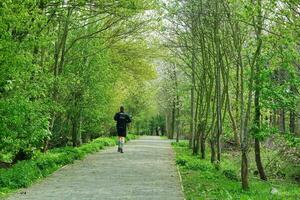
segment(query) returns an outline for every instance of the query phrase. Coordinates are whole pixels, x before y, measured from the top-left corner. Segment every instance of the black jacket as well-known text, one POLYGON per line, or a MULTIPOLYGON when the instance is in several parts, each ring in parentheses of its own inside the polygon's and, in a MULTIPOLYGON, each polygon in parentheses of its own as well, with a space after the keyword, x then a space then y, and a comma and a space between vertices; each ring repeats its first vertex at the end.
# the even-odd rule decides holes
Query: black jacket
POLYGON ((126 113, 122 112, 119 112, 115 114, 114 119, 117 123, 117 125, 116 125, 118 129, 126 129, 126 125, 131 122, 130 116, 126 113))

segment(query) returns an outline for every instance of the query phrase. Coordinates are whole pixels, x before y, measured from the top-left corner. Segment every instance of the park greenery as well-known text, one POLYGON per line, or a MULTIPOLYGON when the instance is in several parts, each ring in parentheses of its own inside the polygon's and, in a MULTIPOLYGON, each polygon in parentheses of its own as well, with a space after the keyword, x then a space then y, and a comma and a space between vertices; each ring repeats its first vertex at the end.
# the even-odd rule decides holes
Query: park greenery
POLYGON ((0 3, 1 22, 0 29, 1 34, 0 39, 1 62, 0 75, 0 146, 1 160, 12 161, 15 156, 26 151, 40 150, 45 152, 50 148, 59 147, 68 145, 79 146, 84 142, 103 135, 107 135, 114 122, 112 118, 122 104, 128 107, 138 122, 140 113, 144 112, 143 116, 151 112, 146 109, 154 109, 149 106, 144 106, 145 101, 151 93, 147 89, 149 80, 155 78, 155 69, 151 61, 156 50, 148 46, 144 35, 157 23, 152 16, 144 13, 148 10, 155 9, 155 1, 145 1, 49 1, 45 0, 37 1, 13 1, 7 0, 0 3))
POLYGON ((239 156, 239 167, 235 170, 239 174, 242 190, 251 190, 250 184, 252 175, 266 181, 270 181, 274 178, 288 179, 299 184, 300 166, 300 128, 299 115, 300 111, 299 94, 299 57, 299 41, 300 5, 298 1, 282 0, 265 1, 261 0, 229 1, 211 0, 193 0, 177 1, 165 1, 164 8, 165 31, 164 44, 171 56, 165 61, 164 72, 163 91, 171 91, 162 97, 167 100, 163 105, 168 133, 169 137, 179 140, 181 135, 187 137, 193 154, 204 160, 208 157, 215 168, 221 170, 224 162, 234 162, 235 157, 239 156), (235 150, 230 157, 225 156, 226 148, 235 150), (265 152, 272 152, 266 157, 262 157, 265 152), (255 162, 256 169, 249 168, 255 162))
POLYGON ((113 144, 107 137, 115 135, 113 116, 121 104, 133 119, 128 131, 138 134, 162 135, 179 142, 174 145, 177 156, 176 161, 183 175, 183 183, 186 195, 187 199, 259 199, 259 188, 268 200, 274 192, 278 199, 286 197, 297 198, 300 176, 300 104, 299 100, 300 78, 300 2, 292 0, 93 0, 1 0, 0 5, 0 166, 0 188, 12 189, 27 186, 34 180, 47 175, 59 167, 105 146, 106 142, 113 144), (23 182, 13 175, 17 170, 29 176, 23 182), (187 144, 178 140, 188 140, 187 144))
MULTIPOLYGON (((198 155, 193 155, 191 149, 188 148, 188 142, 180 142, 178 143, 172 143, 176 153, 176 162, 179 168, 182 179, 185 195, 187 200, 198 199, 222 199, 227 200, 231 199, 252 200, 282 200, 280 199, 291 200, 298 199, 299 197, 300 188, 291 181, 282 179, 272 179, 266 182, 261 180, 257 177, 253 176, 249 177, 251 190, 242 190, 240 186, 240 178, 237 172, 239 167, 240 159, 239 157, 232 158, 233 151, 225 150, 223 154, 224 160, 221 165, 221 169, 218 169, 211 165, 209 158, 203 159, 199 159, 198 155)), ((253 158, 249 167, 253 171, 256 167, 253 158)), ((261 155, 266 158, 272 154, 272 152, 265 152, 261 155)), ((253 151, 249 154, 253 155, 253 151)))

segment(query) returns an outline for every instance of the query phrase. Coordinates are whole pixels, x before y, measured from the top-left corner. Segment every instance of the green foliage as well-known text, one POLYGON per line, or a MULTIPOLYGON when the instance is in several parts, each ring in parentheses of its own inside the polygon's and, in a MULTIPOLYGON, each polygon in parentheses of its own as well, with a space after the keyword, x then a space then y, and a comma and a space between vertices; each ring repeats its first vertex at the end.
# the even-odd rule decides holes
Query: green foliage
MULTIPOLYGON (((267 1, 259 0, 255 1, 245 0, 241 1, 235 0, 223 1, 215 0, 205 1, 187 0, 183 2, 176 0, 171 0, 164 3, 166 22, 164 31, 165 35, 164 45, 168 47, 167 58, 163 66, 160 83, 163 87, 160 92, 162 102, 160 107, 166 119, 170 137, 173 137, 174 130, 192 141, 191 145, 194 149, 194 153, 198 153, 199 140, 210 140, 212 151, 211 158, 216 168, 228 166, 237 159, 224 156, 223 149, 239 149, 244 155, 240 165, 234 165, 234 171, 224 171, 223 176, 233 180, 237 180, 236 174, 239 169, 242 174, 242 186, 245 190, 249 189, 247 172, 250 165, 250 171, 260 175, 261 179, 268 179, 272 174, 264 174, 264 167, 273 168, 282 176, 286 176, 287 172, 283 166, 277 168, 275 161, 269 166, 269 160, 261 156, 260 152, 267 152, 281 149, 280 164, 286 162, 297 170, 295 166, 299 165, 298 143, 300 131, 299 121, 300 105, 299 91, 300 87, 299 68, 299 36, 297 29, 299 25, 298 4, 294 1, 281 1, 277 0, 267 1), (267 145, 270 150, 261 150, 267 145), (249 159, 258 166, 249 164, 249 159), (251 153, 254 147, 257 154, 251 153), (283 140, 277 141, 278 137, 283 140), (282 138, 281 134, 286 136, 282 138)), ((199 162, 190 161, 185 157, 180 157, 177 161, 178 165, 190 170, 205 169, 199 162)), ((221 191, 225 196, 228 192, 221 191)), ((228 198, 239 199, 228 196, 228 198)))
MULTIPOLYGON (((251 187, 250 191, 243 191, 240 187, 240 180, 237 175, 239 172, 239 162, 233 162, 228 160, 226 155, 226 164, 223 163, 220 170, 215 169, 208 159, 202 160, 197 156, 192 155, 192 152, 188 148, 187 142, 181 142, 179 143, 172 143, 173 147, 176 153, 176 162, 178 166, 182 177, 185 196, 187 200, 198 199, 232 199, 259 200, 288 199, 290 200, 297 199, 300 190, 297 184, 293 184, 284 180, 271 180, 267 182, 251 177, 251 187), (272 194, 271 192, 274 187, 279 193, 272 194)), ((232 157, 234 155, 228 155, 228 157, 232 157)))
POLYGON ((271 136, 272 135, 278 134, 279 132, 277 128, 271 127, 267 124, 261 124, 261 127, 259 128, 257 127, 253 124, 250 130, 249 131, 249 132, 253 138, 256 138, 260 140, 261 141, 262 141, 267 138, 271 136))
POLYGON ((294 135, 289 133, 285 134, 282 136, 285 138, 285 142, 290 146, 292 147, 296 147, 300 148, 300 137, 294 135))
POLYGON ((0 123, 0 153, 14 153, 23 148, 41 147, 41 142, 43 138, 50 136, 48 129, 49 111, 49 98, 47 95, 47 88, 51 80, 46 77, 41 66, 36 65, 35 55, 31 54, 31 50, 39 45, 42 46, 46 37, 42 34, 37 38, 35 37, 41 23, 45 22, 46 17, 39 14, 39 10, 33 5, 34 1, 27 1, 27 3, 20 3, 16 1, 2 1, 0 8, 0 32, 2 33, 0 39, 0 50, 1 54, 0 59, 0 123))
POLYGON ((126 142, 127 141, 133 140, 138 138, 140 136, 133 134, 127 134, 126 138, 126 142))
POLYGON ((225 175, 224 176, 231 180, 235 180, 238 181, 239 180, 235 171, 230 169, 226 169, 221 172, 225 175))
POLYGON ((146 105, 152 104, 141 91, 148 94, 152 87, 144 87, 135 92, 131 92, 155 78, 156 74, 152 64, 153 50, 142 34, 148 30, 145 26, 145 21, 151 24, 155 17, 143 17, 146 11, 157 8, 157 1, 134 0, 112 1, 99 1, 94 8, 87 0, 61 2, 51 1, 13 1, 5 0, 0 2, 0 133, 0 147, 1 161, 9 156, 11 160, 19 150, 31 150, 66 146, 71 144, 79 146, 82 142, 86 142, 97 137, 109 134, 108 130, 114 127, 113 115, 118 111, 118 106, 126 104, 129 112, 133 112, 136 116, 143 112, 149 111, 146 105), (138 105, 138 110, 134 110, 132 104, 138 105), (142 103, 135 103, 142 98, 142 103))
POLYGON ((188 146, 188 142, 186 141, 181 141, 179 142, 172 142, 171 144, 176 147, 183 147, 187 148, 188 146))
POLYGON ((182 166, 186 166, 187 162, 188 162, 186 158, 182 157, 178 157, 177 159, 176 157, 176 164, 182 166))

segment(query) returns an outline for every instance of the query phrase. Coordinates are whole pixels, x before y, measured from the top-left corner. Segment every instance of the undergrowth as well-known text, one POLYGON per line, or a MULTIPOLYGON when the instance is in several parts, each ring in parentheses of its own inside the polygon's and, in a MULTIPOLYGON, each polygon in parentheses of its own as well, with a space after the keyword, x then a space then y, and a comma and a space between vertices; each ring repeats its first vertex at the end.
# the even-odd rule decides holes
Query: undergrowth
POLYGON ((300 187, 296 183, 292 183, 285 180, 276 180, 262 181, 258 178, 250 174, 250 191, 244 191, 241 189, 239 165, 237 162, 232 162, 233 157, 230 159, 229 155, 224 157, 219 169, 217 169, 211 164, 209 159, 200 160, 199 156, 194 156, 189 148, 187 142, 182 142, 176 143, 172 143, 176 153, 176 163, 179 167, 182 177, 185 196, 187 200, 234 200, 238 199, 245 200, 295 200, 300 199, 300 187))

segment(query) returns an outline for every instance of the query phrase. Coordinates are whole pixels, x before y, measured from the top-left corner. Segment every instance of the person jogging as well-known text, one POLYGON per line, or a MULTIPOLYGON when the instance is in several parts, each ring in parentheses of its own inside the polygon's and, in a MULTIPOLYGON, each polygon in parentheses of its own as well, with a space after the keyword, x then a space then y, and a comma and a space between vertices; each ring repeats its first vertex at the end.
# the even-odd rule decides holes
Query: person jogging
POLYGON ((118 152, 123 153, 123 146, 125 142, 125 138, 127 133, 126 134, 127 124, 131 122, 130 116, 126 113, 124 112, 124 108, 122 105, 120 108, 120 112, 116 113, 114 117, 114 120, 117 122, 116 125, 118 137, 118 152))

